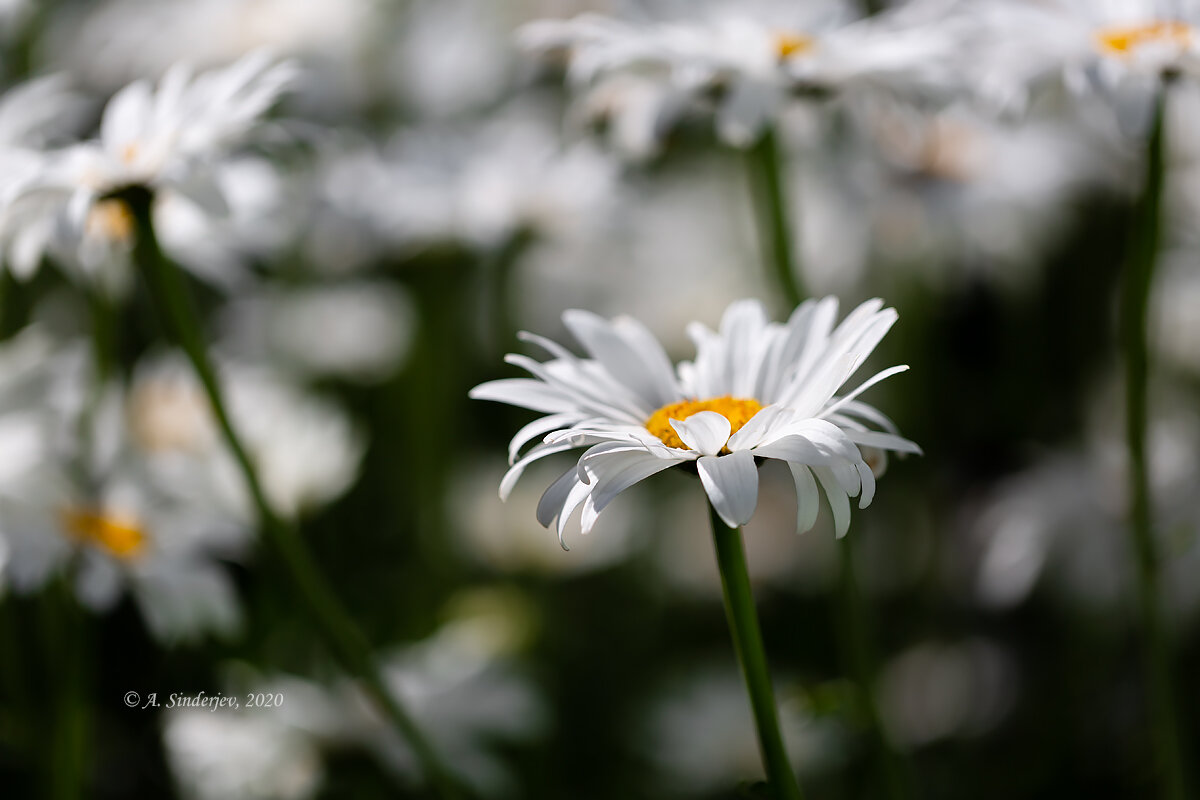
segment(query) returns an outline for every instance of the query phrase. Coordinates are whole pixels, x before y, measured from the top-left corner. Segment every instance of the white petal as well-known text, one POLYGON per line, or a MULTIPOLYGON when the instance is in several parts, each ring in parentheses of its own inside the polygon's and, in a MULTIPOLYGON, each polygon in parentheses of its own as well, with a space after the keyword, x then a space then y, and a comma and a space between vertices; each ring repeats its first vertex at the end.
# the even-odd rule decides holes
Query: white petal
POLYGON ((536 419, 521 428, 514 436, 510 443, 508 456, 510 464, 514 463, 522 447, 533 439, 547 434, 552 431, 569 427, 577 422, 581 421, 579 414, 569 413, 553 414, 536 419))
POLYGON ((850 521, 850 508, 848 496, 843 490, 830 469, 826 467, 815 467, 814 471, 828 499, 834 519, 836 538, 842 538, 848 532, 850 521))
POLYGON ((893 434, 873 431, 856 431, 848 430, 845 435, 854 443, 866 446, 920 455, 924 452, 918 445, 907 439, 893 434))
POLYGON ((516 406, 544 413, 554 413, 576 410, 560 391, 537 380, 526 378, 511 378, 491 381, 474 387, 468 394, 471 399, 488 400, 516 406))
POLYGON ((907 371, 910 368, 906 365, 898 365, 881 371, 862 383, 857 388, 822 411, 822 415, 832 413, 843 407, 847 403, 851 401, 867 389, 885 379, 893 375, 907 371))
POLYGON ((651 410, 679 399, 679 394, 669 360, 651 334, 630 318, 610 322, 590 312, 570 309, 562 315, 564 323, 592 357, 602 364, 615 380, 633 390, 651 410))
POLYGON ((562 511, 564 503, 572 490, 579 482, 575 468, 573 467, 566 471, 547 488, 539 500, 536 511, 536 519, 544 527, 548 527, 562 511))
POLYGON ((771 428, 781 417, 790 415, 790 410, 780 406, 769 406, 760 410, 735 433, 728 439, 727 446, 731 451, 752 449, 770 437, 771 428))
POLYGON ((518 480, 530 463, 553 454, 574 449, 579 446, 571 442, 552 445, 539 445, 510 467, 501 480, 499 495, 502 501, 507 499, 518 480))
POLYGON ((684 443, 693 450, 707 456, 716 456, 730 439, 731 425, 728 419, 719 413, 710 411, 701 411, 684 420, 672 419, 668 421, 684 443))
POLYGON ((814 526, 818 515, 820 498, 816 482, 809 468, 802 464, 789 463, 789 468, 792 474, 796 489, 797 499, 797 532, 806 532, 814 526))
POLYGON ((753 455, 748 451, 740 451, 724 456, 704 456, 697 461, 698 472, 710 501, 720 517, 729 527, 739 527, 747 523, 753 515, 758 501, 758 475, 753 455))
POLYGON ((638 452, 634 451, 617 453, 596 458, 589 462, 588 471, 594 485, 592 492, 592 500, 597 512, 601 511, 621 492, 644 479, 687 460, 686 458, 676 459, 666 459, 655 456, 646 451, 638 452))
POLYGON ((859 503, 859 508, 863 509, 869 506, 873 499, 876 488, 876 483, 874 474, 870 466, 864 461, 855 462, 855 467, 860 475, 861 485, 861 491, 859 503))

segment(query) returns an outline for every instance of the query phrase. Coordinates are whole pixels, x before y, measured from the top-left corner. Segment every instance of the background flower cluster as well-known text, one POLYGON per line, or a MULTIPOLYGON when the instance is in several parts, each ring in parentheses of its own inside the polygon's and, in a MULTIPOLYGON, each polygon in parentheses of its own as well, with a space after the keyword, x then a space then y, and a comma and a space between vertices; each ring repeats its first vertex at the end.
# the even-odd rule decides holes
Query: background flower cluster
MULTIPOLYGON (((1193 131, 1200 120, 1200 3, 1112 0, 0 0, 0 784, 6 797, 239 799, 438 797, 409 742, 396 735, 315 634, 296 587, 264 539, 236 458, 135 264, 139 222, 116 196, 133 184, 154 189, 150 212, 163 252, 183 268, 230 411, 271 506, 295 529, 375 650, 383 678, 471 793, 482 798, 754 798, 762 771, 726 628, 703 498, 690 477, 671 470, 622 494, 585 535, 573 519, 559 540, 534 517, 539 495, 571 461, 535 462, 504 504, 496 496, 512 433, 533 418, 527 411, 468 399, 471 386, 516 375, 502 354, 529 351, 518 329, 566 342, 565 308, 640 319, 676 360, 693 356, 688 324, 716 325, 731 302, 756 297, 781 321, 793 309, 770 280, 755 202, 767 163, 786 197, 796 273, 806 296, 838 295, 844 309, 881 296, 900 316, 870 365, 912 364, 912 372, 873 388, 871 398, 926 455, 892 461, 869 514, 856 512, 849 538, 871 630, 870 666, 883 732, 902 755, 906 797, 1143 797, 1155 787, 1129 517, 1117 294, 1131 244, 1159 87, 1169 78, 1158 271, 1150 300, 1149 464, 1168 633, 1182 677, 1200 668, 1200 266, 1200 154, 1193 131), (127 708, 128 691, 149 695, 281 696, 279 708, 127 708)), ((876 768, 872 728, 845 671, 849 642, 837 595, 840 555, 829 508, 799 536, 791 475, 767 464, 746 546, 791 759, 811 797, 895 797, 876 768)), ((1187 764, 1200 752, 1200 695, 1183 681, 1176 696, 1187 764)))

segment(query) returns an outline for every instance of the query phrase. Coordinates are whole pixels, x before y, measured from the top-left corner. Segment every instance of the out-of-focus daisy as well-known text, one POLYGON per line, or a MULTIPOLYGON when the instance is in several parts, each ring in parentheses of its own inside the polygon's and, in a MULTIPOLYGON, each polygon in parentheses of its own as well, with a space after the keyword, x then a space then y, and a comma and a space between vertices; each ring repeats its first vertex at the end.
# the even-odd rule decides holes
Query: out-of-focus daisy
POLYGON ((11 88, 0 97, 0 260, 5 261, 18 277, 26 277, 36 266, 46 242, 53 233, 53 218, 10 209, 11 202, 46 169, 48 159, 42 148, 60 143, 60 139, 74 132, 84 111, 82 99, 72 91, 63 76, 53 75, 35 79, 11 88))
POLYGON ((597 226, 613 199, 617 165, 588 142, 563 146, 544 106, 520 103, 474 127, 457 125, 401 131, 380 150, 371 145, 329 151, 318 190, 325 204, 312 228, 310 250, 318 261, 345 266, 347 249, 371 256, 363 239, 384 251, 408 253, 437 245, 452 244, 485 251, 502 245, 521 232, 548 237, 568 236, 597 226))
MULTIPOLYGON (((138 365, 128 388, 115 380, 97 385, 84 346, 56 346, 32 329, 0 354, 0 438, 9 457, 0 473, 0 530, 12 553, 4 569, 15 591, 32 591, 62 572, 70 577, 81 600, 96 611, 108 610, 127 588, 136 600, 151 631, 164 640, 190 639, 206 631, 228 632, 240 619, 231 583, 218 559, 242 559, 252 538, 254 514, 238 469, 217 431, 206 397, 180 359, 152 357, 138 365)), ((233 423, 239 428, 271 501, 282 514, 296 515, 341 493, 356 474, 362 446, 348 421, 336 410, 253 368, 222 365, 233 423)))
POLYGON ((928 642, 917 645, 901 653, 884 666, 880 680, 880 703, 886 729, 895 741, 911 747, 930 744, 951 737, 971 738, 984 735, 1001 722, 1012 708, 1019 692, 1019 674, 1015 658, 997 643, 984 639, 971 639, 953 643, 928 642))
POLYGON ((1047 114, 1032 114, 1015 126, 963 104, 930 115, 895 105, 861 109, 856 116, 860 133, 871 141, 869 148, 856 147, 843 154, 825 184, 826 196, 808 196, 810 204, 831 204, 830 194, 841 193, 851 199, 858 218, 869 226, 856 238, 871 237, 875 258, 910 270, 917 266, 933 270, 964 262, 974 269, 991 269, 990 279, 1011 283, 1029 279, 1029 269, 1055 240, 1071 227, 1081 198, 1098 191, 1121 192, 1130 180, 1133 161, 1110 116, 1097 114, 1096 104, 1082 99, 1047 114))
MULTIPOLYGON (((312 795, 320 787, 326 750, 364 750, 406 786, 421 782, 421 770, 412 753, 379 716, 358 685, 340 679, 327 686, 292 676, 276 676, 248 680, 231 671, 239 699, 248 693, 282 697, 278 707, 206 710, 172 709, 165 714, 164 737, 169 760, 184 796, 197 799, 278 797, 297 800, 312 795), (242 753, 255 737, 263 739, 242 753)), ((490 592, 477 603, 488 611, 461 614, 425 640, 381 655, 381 665, 387 686, 400 697, 434 745, 454 763, 456 774, 469 782, 474 794, 483 797, 518 797, 514 777, 494 749, 517 746, 543 733, 548 712, 539 691, 512 650, 521 622, 510 617, 523 613, 504 597, 490 592)))
POLYGON ((583 531, 591 530, 599 513, 625 488, 673 466, 695 467, 715 510, 730 527, 750 521, 758 501, 757 458, 778 459, 789 464, 799 497, 798 530, 811 529, 818 511, 818 481, 832 506, 837 536, 845 535, 850 521, 849 497, 858 496, 862 508, 873 500, 876 479, 861 447, 919 453, 917 445, 897 435, 885 416, 856 397, 881 380, 908 368, 901 366, 882 370, 845 395, 837 395, 896 321, 897 313, 876 299, 862 304, 835 328, 837 300, 803 302, 785 324, 769 322, 760 302, 737 301, 725 313, 718 333, 696 322, 688 330, 697 347, 697 357, 674 368, 659 344, 641 324, 627 317, 608 321, 586 311, 567 311, 563 321, 589 354, 581 359, 552 341, 527 333, 522 336, 547 350, 554 358, 543 364, 520 354, 505 359, 535 377, 497 380, 475 387, 470 396, 515 405, 547 414, 520 429, 508 449, 513 464, 500 485, 505 498, 527 466, 540 458, 582 447, 588 448, 574 465, 549 487, 538 504, 537 518, 546 527, 557 518, 560 537, 571 514, 582 506, 583 531), (518 459, 524 445, 540 436, 544 440, 518 459))
MULTIPOLYGON (((1000 482, 965 521, 970 531, 958 541, 971 544, 972 590, 983 605, 1004 610, 1024 602, 1040 585, 1072 605, 1108 613, 1132 601, 1134 582, 1126 530, 1128 514, 1127 456, 1114 384, 1104 392, 1084 447, 1048 454, 1027 469, 1000 482)), ((1147 451, 1160 547, 1172 557, 1164 561, 1164 592, 1173 623, 1187 626, 1200 612, 1200 595, 1194 577, 1200 551, 1196 537, 1188 535, 1200 520, 1200 506, 1191 490, 1200 478, 1200 420, 1191 399, 1163 397, 1148 432, 1147 451)))
POLYGON ((156 0, 113 0, 104 3, 58 7, 50 20, 42 48, 54 63, 62 64, 98 91, 108 92, 137 79, 155 79, 181 61, 203 69, 220 67, 261 49, 303 63, 307 79, 297 88, 297 102, 321 113, 339 113, 360 106, 369 99, 379 63, 370 57, 372 41, 386 23, 390 4, 376 0, 190 0, 186 2, 160 2, 156 0))
MULTIPOLYGON (((719 135, 732 146, 748 146, 796 93, 838 91, 860 86, 925 89, 950 84, 953 75, 947 60, 955 50, 955 37, 937 23, 937 14, 892 13, 857 21, 849 6, 839 0, 811 3, 759 0, 752 2, 713 1, 696 4, 656 4, 657 15, 650 18, 622 19, 589 14, 568 21, 542 20, 524 27, 520 37, 525 46, 536 51, 565 54, 570 82, 584 87, 613 74, 652 74, 666 90, 656 98, 661 126, 671 122, 660 116, 681 112, 685 102, 717 99, 716 124, 719 135)), ((611 96, 615 84, 601 82, 602 92, 611 96)), ((624 110, 620 102, 606 104, 617 112, 624 110)), ((630 106, 645 119, 644 106, 630 106)))
POLYGON ((225 329, 220 348, 249 360, 280 364, 291 372, 319 377, 331 376, 365 383, 388 377, 402 366, 412 339, 416 315, 410 299, 399 287, 383 281, 359 281, 291 287, 264 287, 236 298, 222 314, 225 329))
POLYGON ((114 384, 94 388, 84 347, 50 348, 30 331, 5 350, 0 431, 15 464, 0 479, 0 529, 11 551, 5 569, 14 591, 35 591, 59 573, 66 573, 82 603, 98 612, 111 608, 126 589, 133 595, 151 632, 164 641, 189 639, 210 631, 227 634, 239 624, 240 615, 231 581, 216 558, 236 556, 247 541, 249 530, 236 516, 215 506, 210 499, 165 477, 140 448, 129 423, 131 411, 121 390, 114 384), (43 353, 37 364, 21 364, 32 351, 43 353))
MULTIPOLYGON (((274 370, 221 359, 218 363, 224 389, 226 405, 273 509, 288 517, 300 516, 341 495, 354 482, 365 446, 360 433, 337 405, 305 392, 274 370)), ((239 469, 224 444, 201 386, 183 358, 173 354, 148 358, 136 367, 130 398, 133 433, 142 449, 158 458, 158 472, 180 471, 178 483, 208 495, 208 499, 242 515, 248 522, 254 515, 239 469), (198 476, 191 465, 197 458, 205 467, 198 476)))
POLYGON ((973 56, 961 65, 988 99, 1007 105, 1024 105, 1033 89, 1048 78, 1061 78, 1076 91, 1098 85, 1112 89, 1122 84, 1149 89, 1151 82, 1168 73, 1197 73, 1200 66, 1200 5, 1193 0, 992 0, 962 7, 979 25, 973 56))
MULTIPOLYGON (((117 93, 105 107, 97 139, 43 155, 36 173, 10 197, 0 240, 19 240, 31 228, 49 231, 40 244, 87 270, 115 254, 128 250, 134 233, 132 216, 121 203, 104 195, 132 183, 178 193, 212 214, 224 214, 227 209, 216 166, 249 137, 296 73, 290 64, 276 62, 262 54, 251 55, 224 69, 193 75, 185 65, 169 69, 155 90, 147 81, 137 81, 117 93)), ((43 252, 24 247, 23 253, 35 267, 43 252)))

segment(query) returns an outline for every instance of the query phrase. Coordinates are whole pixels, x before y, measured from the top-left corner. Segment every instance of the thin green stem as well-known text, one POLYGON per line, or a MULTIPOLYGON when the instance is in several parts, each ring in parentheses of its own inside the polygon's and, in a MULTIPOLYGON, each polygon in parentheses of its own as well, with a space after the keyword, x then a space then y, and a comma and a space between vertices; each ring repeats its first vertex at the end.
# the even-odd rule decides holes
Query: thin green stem
POLYGON ((805 297, 805 291, 796 261, 792 236, 788 201, 785 186, 784 157, 773 129, 768 129, 746 155, 752 193, 755 204, 764 263, 768 270, 768 284, 776 287, 789 310, 799 305, 805 297))
POLYGON ((1126 400, 1126 431, 1128 451, 1131 506, 1130 532, 1136 567, 1138 603, 1143 637, 1144 667, 1147 675, 1152 733, 1161 779, 1162 797, 1172 800, 1188 797, 1174 692, 1171 645, 1162 621, 1160 567, 1152 520, 1149 472, 1146 451, 1147 403, 1149 364, 1147 322, 1150 291, 1156 267, 1161 235, 1161 206, 1164 184, 1164 120, 1168 92, 1165 83, 1157 99, 1152 127, 1147 142, 1144 185, 1134 210, 1129 257, 1123 277, 1121 341, 1125 364, 1126 400))
POLYGON ((791 768, 779 727, 773 690, 751 589, 740 530, 728 527, 710 505, 710 513, 716 554, 722 583, 726 612, 735 650, 746 685, 755 721, 759 746, 769 784, 777 800, 798 800, 803 796, 791 768))
POLYGON ((911 787, 906 764, 891 742, 883 728, 874 689, 874 657, 868 625, 869 620, 855 572, 852 540, 848 536, 838 540, 839 574, 839 595, 836 612, 843 662, 850 671, 857 690, 858 710, 869 729, 873 742, 880 774, 886 790, 886 796, 899 800, 911 796, 911 787))
POLYGON ((450 774, 404 707, 384 683, 368 642, 340 603, 295 529, 274 512, 265 494, 251 460, 229 416, 215 371, 210 361, 188 290, 174 264, 163 255, 157 241, 151 215, 152 193, 147 189, 136 185, 114 193, 113 197, 127 203, 138 225, 135 258, 144 275, 157 310, 185 352, 205 392, 218 425, 236 461, 258 513, 264 535, 282 559, 306 601, 309 612, 330 649, 348 671, 356 676, 420 761, 428 779, 444 798, 457 798, 461 794, 450 774))
POLYGON ((47 753, 47 797, 53 800, 77 800, 86 796, 86 778, 88 770, 89 717, 84 670, 88 660, 86 621, 73 596, 71 587, 65 578, 58 578, 47 587, 41 599, 43 603, 46 668, 54 678, 50 727, 50 746, 47 753))

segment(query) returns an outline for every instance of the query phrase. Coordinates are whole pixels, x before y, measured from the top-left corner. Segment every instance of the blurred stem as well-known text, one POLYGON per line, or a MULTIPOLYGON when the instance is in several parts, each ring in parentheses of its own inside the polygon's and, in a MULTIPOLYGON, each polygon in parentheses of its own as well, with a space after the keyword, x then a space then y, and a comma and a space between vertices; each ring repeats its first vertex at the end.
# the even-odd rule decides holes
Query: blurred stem
POLYGON ((798 800, 803 796, 791 768, 779 727, 773 691, 748 574, 740 530, 728 527, 710 504, 710 516, 728 623, 731 631, 734 647, 743 675, 754 715, 760 751, 770 786, 777 800, 798 800))
POLYGON ((776 287, 790 310, 799 305, 806 295, 796 262, 790 224, 789 206, 785 188, 786 180, 784 158, 774 128, 768 128, 757 143, 747 151, 746 156, 752 194, 754 199, 764 263, 768 270, 767 283, 776 287))
POLYGON ((856 685, 859 710, 868 725, 885 789, 884 796, 899 800, 912 796, 905 763, 890 741, 883 728, 874 689, 874 655, 869 634, 868 617, 856 576, 852 541, 848 536, 838 540, 839 577, 838 600, 835 611, 844 667, 849 670, 853 681, 856 685))
POLYGON ((113 373, 118 364, 119 349, 117 319, 113 301, 99 287, 91 287, 88 291, 88 299, 91 313, 93 354, 97 372, 98 383, 102 385, 113 373))
POLYGON ((1160 568, 1151 515, 1151 492, 1146 450, 1148 375, 1147 317, 1150 294, 1160 244, 1162 199, 1164 184, 1164 124, 1168 88, 1165 82, 1157 95, 1152 126, 1146 144, 1144 185, 1133 211, 1129 256, 1122 280, 1121 342, 1125 363, 1126 399, 1126 432, 1128 449, 1131 508, 1130 532, 1137 571, 1137 589, 1143 639, 1143 657, 1149 685, 1152 732, 1161 776, 1162 798, 1181 800, 1187 796, 1173 684, 1171 648, 1162 615, 1160 568))
POLYGON ((414 752, 430 782, 445 799, 461 796, 450 774, 401 703, 387 687, 379 671, 370 644, 338 600, 295 529, 276 514, 269 504, 252 462, 228 414, 214 368, 210 362, 188 290, 175 265, 160 250, 152 220, 152 193, 145 187, 131 185, 113 194, 113 198, 126 202, 138 225, 134 257, 146 280, 155 307, 187 355, 211 405, 215 419, 233 455, 255 505, 265 537, 281 557, 305 600, 316 627, 344 668, 359 679, 376 704, 414 752))
POLYGON ((85 796, 85 779, 88 769, 89 717, 86 699, 84 670, 89 661, 85 622, 82 611, 75 602, 69 583, 61 577, 48 584, 42 596, 44 649, 47 670, 54 680, 52 685, 50 743, 47 755, 47 797, 53 800, 76 800, 85 796))

